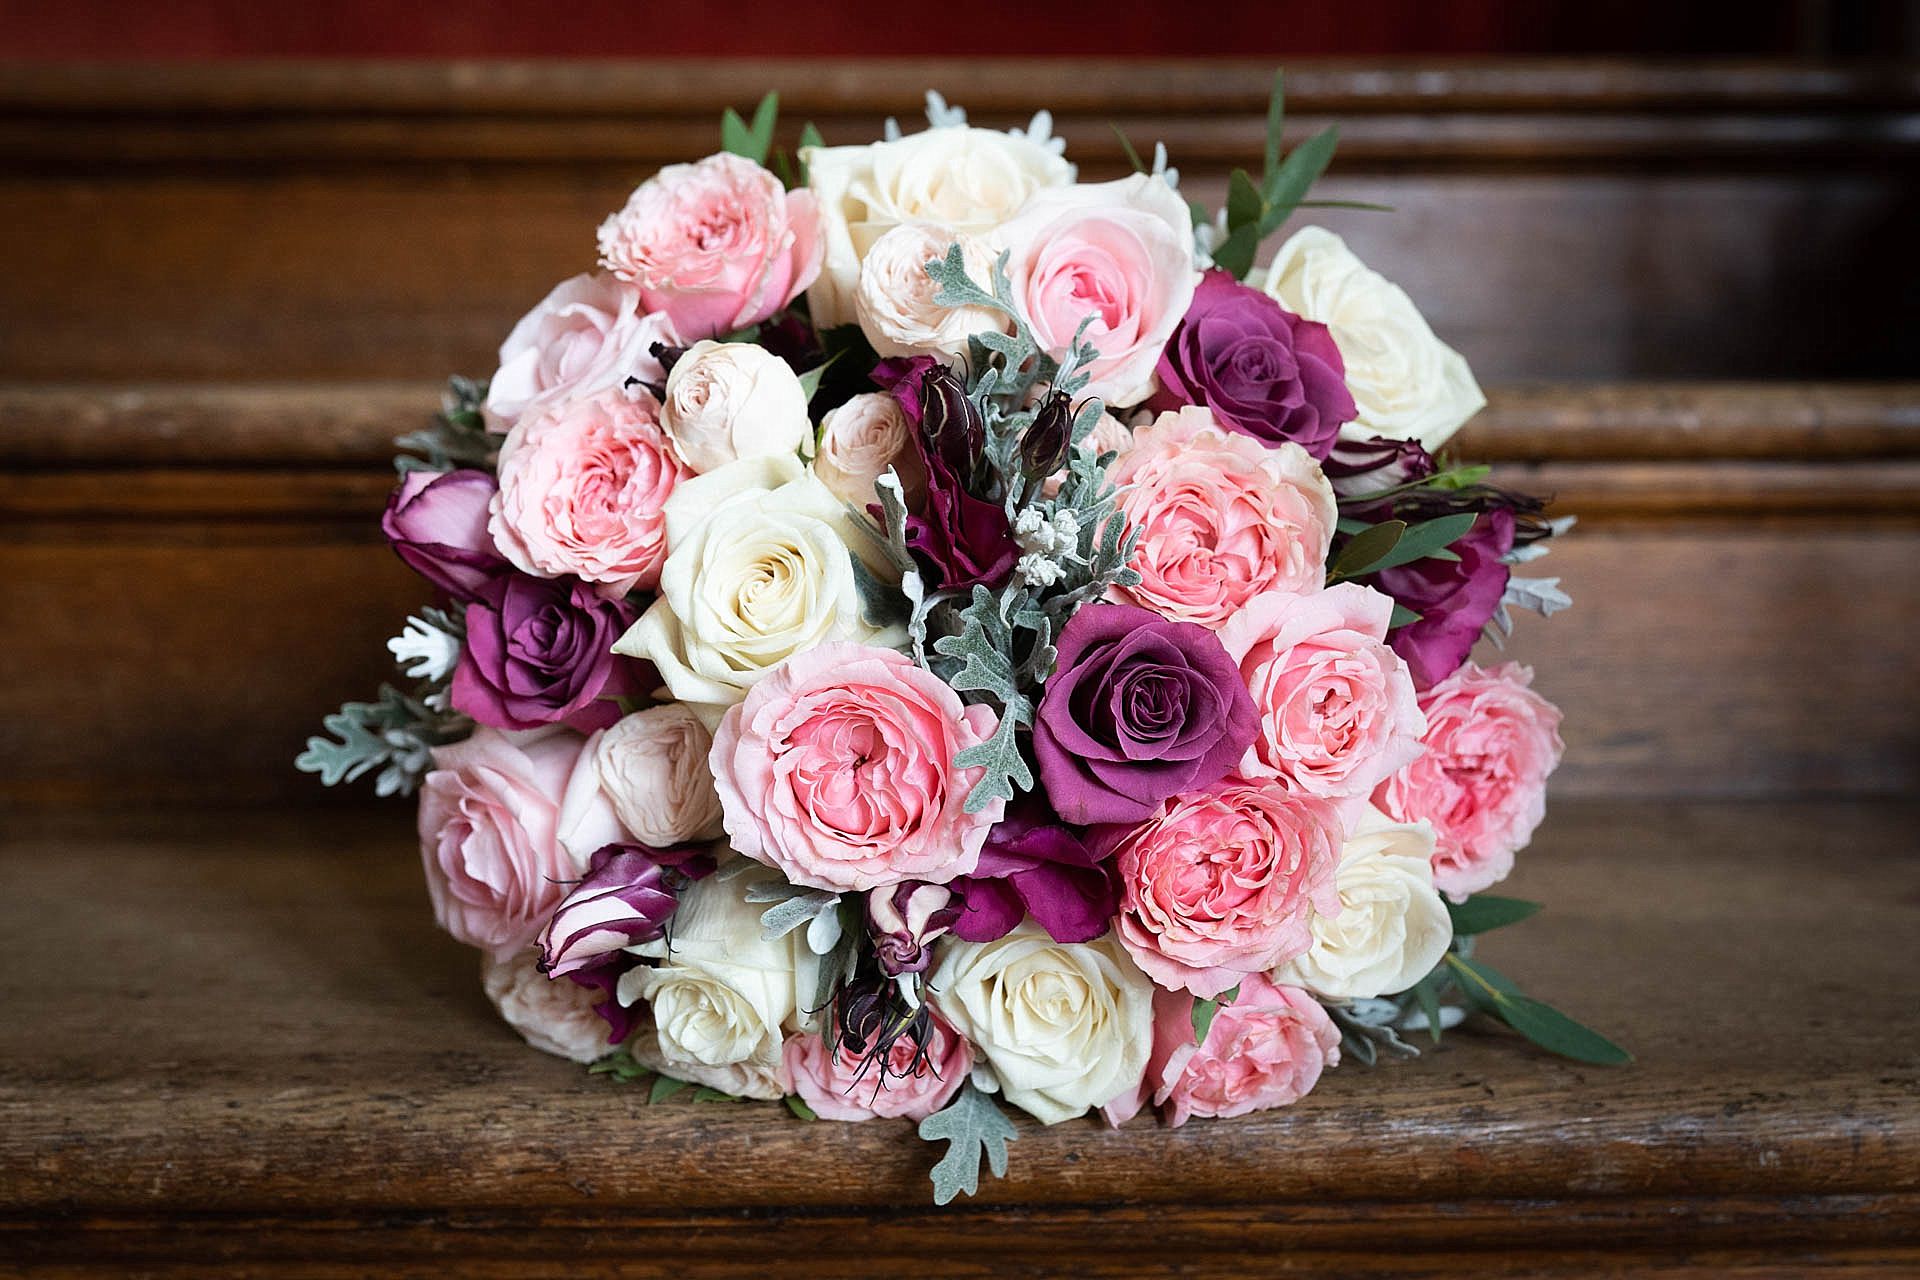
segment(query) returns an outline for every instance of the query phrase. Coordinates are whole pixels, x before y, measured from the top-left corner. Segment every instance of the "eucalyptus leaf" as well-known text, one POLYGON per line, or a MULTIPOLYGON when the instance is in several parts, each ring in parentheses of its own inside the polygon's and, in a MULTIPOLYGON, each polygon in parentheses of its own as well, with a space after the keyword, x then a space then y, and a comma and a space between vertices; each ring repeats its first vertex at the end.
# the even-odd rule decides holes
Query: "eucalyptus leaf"
POLYGON ((1304 198, 1314 182, 1320 178, 1330 164, 1338 142, 1338 127, 1330 126, 1295 148, 1269 177, 1262 192, 1268 206, 1261 227, 1261 235, 1271 234, 1304 198))
POLYGON ((1266 208, 1259 190, 1248 173, 1242 169, 1235 169, 1230 176, 1227 201, 1228 227, 1233 230, 1243 226, 1258 224, 1266 208))
POLYGON ((1524 995, 1507 995, 1500 1001, 1500 1015, 1506 1023, 1538 1046, 1564 1057, 1597 1065, 1620 1065, 1632 1062, 1631 1054, 1598 1033, 1588 1028, 1543 1002, 1524 995))
POLYGON ((1453 932, 1458 936, 1474 935, 1510 925, 1529 918, 1542 909, 1542 904, 1519 899, 1480 894, 1472 896, 1464 903, 1447 902, 1446 906, 1452 921, 1453 932))
POLYGON ((818 1116, 805 1100, 796 1094, 785 1095, 784 1101, 789 1110, 797 1117, 806 1121, 816 1121, 818 1116))
POLYGON ((1284 79, 1282 70, 1276 69, 1273 77, 1266 120, 1262 174, 1263 184, 1269 181, 1280 166, 1284 120, 1284 79))
POLYGON ((1193 1003, 1191 1011, 1191 1023, 1195 1045, 1203 1044, 1219 1009, 1219 1004, 1216 1000, 1196 998, 1193 1003))
POLYGON ((691 1086, 686 1081, 660 1074, 655 1079, 649 1093, 648 1100, 650 1104, 658 1104, 666 1101, 691 1086))
POLYGON ((1457 561, 1457 555, 1445 554, 1445 549, 1471 529, 1477 517, 1475 513, 1468 512, 1440 517, 1410 526, 1389 551, 1368 566, 1367 572, 1375 572, 1399 566, 1432 556, 1443 556, 1457 561))
POLYGON ((1422 620, 1423 615, 1396 601, 1389 619, 1388 629, 1393 630, 1422 620))
POLYGON ((1328 575, 1329 581, 1360 576, 1372 570, 1378 562, 1392 552, 1409 527, 1404 521, 1388 520, 1374 525, 1355 535, 1340 551, 1329 568, 1328 575))

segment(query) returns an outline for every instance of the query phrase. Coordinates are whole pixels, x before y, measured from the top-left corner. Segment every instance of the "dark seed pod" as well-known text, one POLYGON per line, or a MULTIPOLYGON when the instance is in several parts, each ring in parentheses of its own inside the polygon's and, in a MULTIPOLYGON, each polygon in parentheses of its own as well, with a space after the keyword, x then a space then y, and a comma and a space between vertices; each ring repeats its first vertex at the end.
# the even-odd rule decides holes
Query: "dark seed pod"
POLYGON ((1052 391, 1021 439, 1020 458, 1022 469, 1030 481, 1055 474, 1065 463, 1071 443, 1073 416, 1068 396, 1060 391, 1052 391))
POLYGON ((924 432, 935 450, 957 476, 964 478, 971 474, 985 446, 985 423, 980 409, 967 396, 964 384, 953 371, 937 365, 923 375, 920 389, 924 432))

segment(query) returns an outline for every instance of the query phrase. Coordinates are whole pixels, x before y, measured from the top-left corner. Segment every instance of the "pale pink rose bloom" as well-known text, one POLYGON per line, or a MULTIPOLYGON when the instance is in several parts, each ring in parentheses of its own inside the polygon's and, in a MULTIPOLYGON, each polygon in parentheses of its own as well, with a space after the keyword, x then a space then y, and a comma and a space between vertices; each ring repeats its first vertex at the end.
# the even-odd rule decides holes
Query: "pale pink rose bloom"
POLYGON ((1420 698, 1427 723, 1424 754, 1379 786, 1373 804, 1398 821, 1429 820, 1437 831, 1433 862, 1435 887, 1459 901, 1504 879, 1511 871, 1515 853, 1526 846, 1545 813, 1546 782, 1563 755, 1559 709, 1531 689, 1532 669, 1511 662, 1486 671, 1469 662, 1420 698))
POLYGON ((1309 949, 1312 911, 1335 917, 1341 908, 1335 877, 1344 834, 1339 814, 1332 802, 1290 793, 1278 781, 1230 778, 1168 800, 1141 825, 1093 827, 1088 841, 1099 855, 1112 854, 1122 893, 1116 931, 1139 968, 1161 986, 1210 998, 1309 949))
POLYGON ((583 740, 580 753, 562 791, 556 821, 556 837, 573 868, 570 880, 585 875, 593 853, 607 844, 626 842, 636 838, 625 828, 612 797, 603 788, 599 761, 608 730, 597 730, 583 740))
POLYGON ((1065 355, 1083 321, 1093 317, 1084 337, 1098 350, 1085 392, 1122 409, 1143 402, 1158 388, 1154 370, 1165 343, 1189 307, 1200 275, 1193 262, 1191 214, 1178 194, 1158 176, 1139 174, 1118 181, 1039 190, 993 237, 993 247, 1008 249, 1014 298, 1040 345, 1056 357, 1065 355))
POLYGON ((996 800, 974 814, 964 812, 964 799, 983 771, 954 765, 956 754, 991 737, 998 718, 984 705, 965 706, 947 684, 895 651, 836 641, 793 656, 750 689, 744 702, 728 709, 716 733, 710 760, 733 848, 779 870, 795 884, 838 891, 863 891, 911 879, 942 883, 973 871, 990 827, 1001 817, 1005 802, 996 800))
POLYGON ((1221 643, 1240 668, 1261 718, 1261 731, 1239 767, 1243 777, 1277 777, 1290 789, 1330 799, 1362 797, 1419 755, 1425 723, 1408 667, 1385 643, 1394 603, 1389 597, 1359 584, 1343 583, 1304 595, 1275 591, 1254 597, 1218 632, 1221 643))
POLYGON ((692 474, 678 457, 658 421, 658 402, 643 389, 632 392, 611 391, 586 399, 542 403, 524 415, 503 443, 498 466, 499 490, 493 499, 489 529, 500 552, 523 572, 544 578, 572 574, 614 596, 655 587, 667 552, 663 506, 679 482, 692 474))
POLYGON ((926 1057, 916 1065, 914 1047, 905 1037, 895 1043, 883 1070, 878 1062, 861 1071, 859 1057, 838 1045, 830 1051, 820 1035, 804 1034, 787 1039, 782 1054, 795 1091, 820 1118, 843 1121, 862 1121, 873 1118, 923 1119, 945 1107, 968 1077, 974 1060, 970 1045, 937 1016, 932 1019, 926 1057))
POLYGON ((491 956, 483 958, 483 989, 506 1023, 536 1049, 580 1063, 590 1063, 615 1051, 609 1040, 609 1023, 593 1009, 599 992, 566 979, 552 980, 537 970, 537 950, 521 951, 504 960, 491 956))
POLYGON ((890 468, 898 474, 909 510, 918 510, 926 497, 926 476, 912 441, 913 429, 897 399, 889 394, 862 392, 829 412, 821 422, 818 452, 812 463, 815 474, 841 500, 862 510, 878 500, 874 482, 890 468))
POLYGON ((485 408, 490 428, 504 433, 535 400, 574 399, 622 388, 630 377, 657 385, 664 380, 664 370, 650 349, 655 344, 683 346, 667 315, 644 311, 638 287, 607 273, 585 273, 565 280, 518 322, 498 351, 499 366, 490 381, 485 408))
MULTIPOLYGON (((1323 1007, 1301 988, 1277 985, 1259 973, 1244 980, 1231 1003, 1219 1006, 1203 1044, 1194 1044, 1192 1025, 1193 996, 1161 991, 1155 999, 1155 1036, 1142 1093, 1148 1091, 1170 1127, 1178 1127, 1191 1117, 1230 1117, 1293 1104, 1314 1088, 1324 1070, 1338 1064, 1340 1034, 1323 1007)), ((1128 1108, 1124 1101, 1106 1110, 1111 1123, 1122 1123, 1137 1110, 1144 1097, 1128 1108)))
POLYGON ((1287 442, 1275 448, 1220 427, 1209 409, 1189 405, 1138 429, 1111 473, 1121 490, 1119 507, 1140 538, 1131 566, 1143 576, 1139 585, 1114 591, 1118 597, 1176 619, 1217 629, 1252 598, 1269 591, 1310 592, 1324 584, 1326 558, 1339 516, 1334 495, 1318 464, 1300 446, 1287 442))
POLYGON ((619 277, 637 285, 645 308, 666 314, 686 342, 715 337, 767 319, 808 287, 819 273, 825 246, 816 198, 809 190, 786 192, 772 172, 742 157, 722 152, 695 163, 668 166, 633 192, 623 208, 604 221, 597 232, 602 263, 619 277))
POLYGON ((454 938, 504 959, 530 946, 567 891, 566 882, 579 874, 557 837, 561 801, 585 740, 568 731, 510 734, 482 726, 468 740, 433 749, 433 768, 422 781, 417 818, 427 884, 436 919, 454 938))

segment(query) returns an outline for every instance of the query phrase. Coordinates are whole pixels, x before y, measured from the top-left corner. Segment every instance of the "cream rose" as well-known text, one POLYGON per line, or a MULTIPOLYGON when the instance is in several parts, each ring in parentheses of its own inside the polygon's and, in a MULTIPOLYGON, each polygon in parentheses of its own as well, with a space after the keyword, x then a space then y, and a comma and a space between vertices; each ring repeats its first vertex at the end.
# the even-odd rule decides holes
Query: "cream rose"
POLYGON ((1300 229, 1282 245, 1265 277, 1265 290, 1294 313, 1328 326, 1344 362, 1347 385, 1357 407, 1357 416, 1341 428, 1342 439, 1361 440, 1375 436, 1419 441, 1429 452, 1438 450, 1486 402, 1464 358, 1437 338, 1405 292, 1364 265, 1338 235, 1316 226, 1300 229))
POLYGON ((785 1061, 771 1065, 757 1060, 716 1066, 669 1059, 662 1050, 658 1033, 650 1029, 638 1032, 628 1044, 629 1053, 637 1062, 657 1072, 695 1085, 709 1087, 737 1097, 776 1100, 793 1091, 793 1082, 785 1061))
POLYGON ((1451 943, 1452 929, 1449 913, 1433 883, 1431 860, 1436 838, 1429 822, 1399 823, 1367 805, 1343 845, 1335 878, 1341 906, 1338 916, 1312 915, 1310 949, 1273 971, 1274 982, 1304 987, 1331 999, 1363 999, 1399 993, 1414 985, 1436 965, 1451 943))
POLYGON ((793 654, 835 639, 895 648, 906 640, 900 628, 876 628, 865 622, 850 548, 871 546, 844 505, 791 454, 744 460, 683 483, 664 509, 669 553, 661 574, 660 597, 616 645, 614 651, 652 661, 674 699, 691 704, 709 728, 758 681, 793 654))
POLYGON ((597 779, 621 825, 638 841, 657 847, 718 838, 723 834, 720 805, 708 760, 712 736, 691 709, 679 702, 642 710, 624 718, 600 735, 594 753, 597 779))
POLYGON ((1111 932, 1093 943, 1059 944, 1031 919, 998 940, 984 943, 948 942, 928 984, 939 1012, 975 1046, 1007 1100, 1048 1125, 1072 1118, 1139 1088, 1153 1040, 1153 984, 1133 963, 1111 932))
POLYGON ((926 476, 911 438, 913 428, 896 398, 886 393, 861 393, 829 412, 822 421, 818 450, 813 462, 814 473, 838 499, 862 509, 877 501, 875 481, 891 467, 899 473, 909 507, 917 510, 926 493, 926 476))
POLYGON ((1075 168, 1047 146, 1022 136, 963 126, 936 128, 895 140, 866 145, 804 149, 810 188, 818 200, 826 242, 824 267, 808 294, 814 324, 822 328, 855 322, 854 299, 863 260, 881 236, 901 223, 919 222, 952 233, 982 234, 1011 217, 1035 192, 1073 182, 1075 168))
POLYGON ((881 356, 904 357, 925 354, 952 360, 966 357, 969 334, 1005 330, 1003 315, 981 307, 947 307, 934 301, 940 289, 924 269, 930 259, 945 258, 953 245, 960 245, 970 278, 982 283, 989 281, 989 258, 983 246, 974 238, 919 224, 902 224, 881 235, 861 262, 854 300, 855 317, 868 341, 881 356))
POLYGON ((708 472, 740 459, 810 450, 812 437, 807 395, 789 364, 764 348, 748 343, 722 343, 709 340, 697 343, 676 361, 665 385, 660 420, 681 459, 696 472, 708 472))
POLYGON ((525 950, 503 960, 488 956, 482 962, 483 989, 505 1022, 534 1048, 580 1063, 590 1063, 614 1051, 615 1046, 609 1042, 609 1023, 595 1012, 596 991, 566 979, 551 980, 536 968, 537 950, 525 950))

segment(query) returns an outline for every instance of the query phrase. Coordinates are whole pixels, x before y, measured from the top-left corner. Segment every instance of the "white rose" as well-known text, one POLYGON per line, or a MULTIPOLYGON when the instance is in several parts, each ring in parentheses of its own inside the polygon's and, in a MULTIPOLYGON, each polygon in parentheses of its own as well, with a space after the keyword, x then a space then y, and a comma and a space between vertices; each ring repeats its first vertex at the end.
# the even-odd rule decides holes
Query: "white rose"
POLYGON ((624 1006, 643 999, 651 1007, 659 1057, 667 1074, 685 1078, 685 1068, 741 1066, 778 1075, 784 1032, 812 1029, 808 1006, 816 996, 820 961, 806 945, 806 930, 795 930, 772 942, 763 937, 760 919, 767 904, 748 903, 744 896, 749 886, 778 879, 777 875, 752 872, 724 879, 714 875, 695 883, 682 894, 666 938, 632 949, 638 953, 661 958, 658 966, 630 969, 618 982, 617 997, 624 1006))
POLYGON ((695 1062, 669 1060, 661 1049, 658 1033, 643 1029, 627 1044, 628 1051, 637 1062, 658 1072, 695 1085, 710 1087, 733 1096, 776 1101, 792 1091, 792 1083, 783 1058, 774 1064, 752 1061, 712 1066, 695 1062))
POLYGON ((819 446, 812 465, 815 474, 838 499, 862 509, 877 500, 875 481, 891 467, 899 473, 909 506, 916 507, 925 495, 925 474, 911 440, 913 428, 896 399, 890 394, 862 392, 828 413, 822 422, 819 446))
POLYGON ((662 570, 658 599, 614 647, 616 652, 652 661, 674 699, 690 704, 709 729, 761 679, 792 654, 836 639, 896 648, 906 640, 900 628, 877 628, 866 623, 849 546, 866 550, 870 571, 885 572, 879 553, 840 500, 791 454, 747 459, 681 483, 664 507, 669 553, 662 570))
POLYGON ((696 472, 709 472, 742 458, 791 454, 810 446, 812 436, 807 395, 789 364, 765 349, 750 343, 722 343, 709 340, 694 344, 675 364, 665 383, 661 422, 684 462, 696 472))
POLYGON ((483 988, 505 1022, 536 1049, 581 1063, 590 1063, 614 1051, 615 1046, 609 1043, 609 1025, 593 1008, 598 993, 566 979, 550 980, 536 968, 537 950, 524 950, 504 962, 487 956, 482 965, 483 988))
POLYGON ((1428 974, 1446 951, 1453 935, 1449 914, 1433 883, 1431 860, 1436 836, 1429 822, 1396 823, 1369 804, 1343 846, 1335 880, 1342 908, 1336 917, 1314 914, 1311 921, 1312 942, 1309 950, 1272 973, 1274 982, 1304 987, 1331 999, 1362 999, 1403 992, 1428 974))
POLYGON ((1007 328, 1003 314, 981 307, 947 307, 934 301, 939 289, 925 269, 930 259, 944 259, 954 244, 960 245, 970 278, 984 285, 989 279, 989 260, 983 246, 973 237, 919 224, 903 224, 890 229, 875 242, 860 264, 853 306, 860 328, 878 354, 892 358, 926 354, 951 360, 968 354, 968 335, 1007 328))
POLYGON ((1292 235, 1281 247, 1265 277, 1265 290, 1295 314, 1327 325, 1344 361, 1346 382, 1357 406, 1357 417, 1341 428, 1342 439, 1361 440, 1375 436, 1419 441, 1429 452, 1438 450, 1486 402, 1463 357, 1439 340, 1404 291, 1364 265, 1338 236, 1320 227, 1306 227, 1292 235))
POLYGON ((1139 1087, 1153 1039, 1153 984, 1124 952, 1112 931, 1095 943, 1059 944, 1030 919, 1002 938, 988 943, 947 942, 928 984, 941 1014, 978 1049, 1007 1099, 1048 1125, 1074 1117, 1139 1087))
POLYGON ((504 432, 512 426, 530 403, 543 397, 583 398, 623 386, 630 376, 657 383, 663 370, 651 351, 653 344, 678 345, 679 338, 665 314, 646 314, 637 288, 607 273, 577 275, 563 282, 517 323, 498 351, 499 366, 489 383, 485 410, 491 429, 504 432))
POLYGON ((642 710, 624 718, 602 733, 593 756, 598 780, 621 824, 639 841, 657 847, 718 838, 724 834, 719 801, 708 759, 712 741, 709 731, 687 705, 674 703, 642 710))
POLYGON ((823 270, 808 294, 812 320, 821 328, 855 322, 854 298, 863 259, 884 233, 901 223, 920 222, 951 233, 982 234, 1012 216, 1037 191, 1073 182, 1075 167, 1045 145, 1021 136, 965 126, 936 128, 888 142, 803 150, 809 185, 818 200, 826 242, 823 270))

